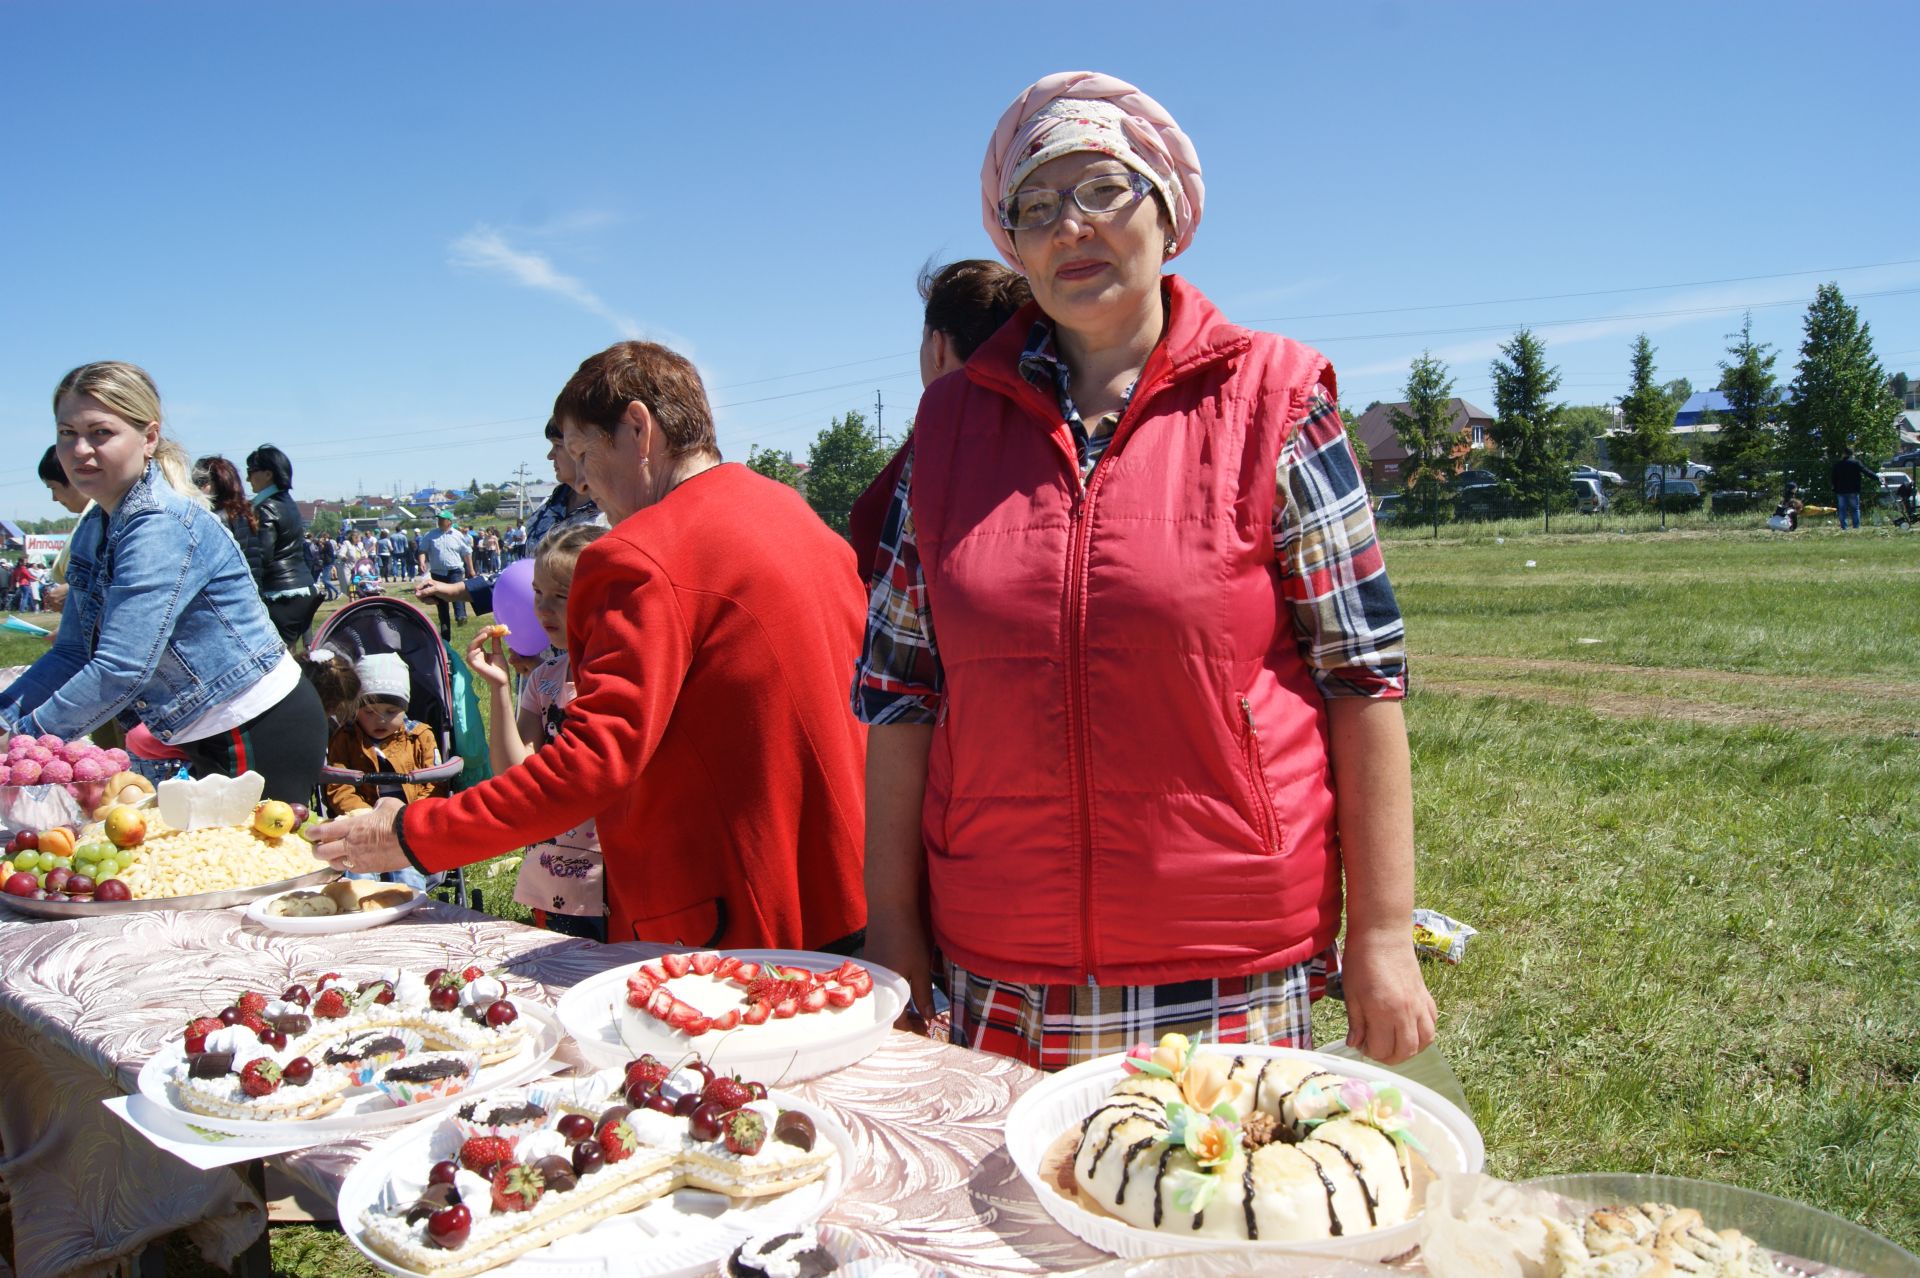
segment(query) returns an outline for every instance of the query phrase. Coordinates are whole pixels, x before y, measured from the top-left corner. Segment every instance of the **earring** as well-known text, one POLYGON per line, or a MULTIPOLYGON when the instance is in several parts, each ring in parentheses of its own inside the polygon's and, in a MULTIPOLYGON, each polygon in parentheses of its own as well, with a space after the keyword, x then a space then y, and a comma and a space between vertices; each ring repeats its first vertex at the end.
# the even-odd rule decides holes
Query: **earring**
POLYGON ((1164 241, 1164 251, 1166 256, 1171 257, 1175 252, 1177 248, 1177 241, 1174 237, 1170 236, 1164 241))

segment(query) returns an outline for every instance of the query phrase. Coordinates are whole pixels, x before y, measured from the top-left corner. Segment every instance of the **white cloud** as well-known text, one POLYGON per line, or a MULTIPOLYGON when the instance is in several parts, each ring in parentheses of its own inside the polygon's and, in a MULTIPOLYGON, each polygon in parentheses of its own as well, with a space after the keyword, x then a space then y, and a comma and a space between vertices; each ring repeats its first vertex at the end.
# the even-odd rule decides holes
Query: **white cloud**
POLYGON ((640 339, 646 335, 637 321, 616 311, 581 281, 560 271, 544 255, 515 248, 498 230, 482 225, 456 239, 451 246, 451 263, 456 266, 499 274, 526 288, 553 294, 610 323, 621 336, 628 339, 640 339))

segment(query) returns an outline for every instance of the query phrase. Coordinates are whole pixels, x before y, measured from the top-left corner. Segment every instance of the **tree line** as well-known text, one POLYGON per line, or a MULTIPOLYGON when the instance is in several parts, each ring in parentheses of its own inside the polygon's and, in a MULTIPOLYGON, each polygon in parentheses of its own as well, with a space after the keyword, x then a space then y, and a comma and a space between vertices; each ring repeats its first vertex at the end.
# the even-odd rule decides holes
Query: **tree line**
MULTIPOLYGON (((1851 448, 1870 468, 1898 450, 1897 416, 1910 390, 1905 373, 1888 376, 1874 353, 1870 330, 1834 283, 1821 286, 1807 311, 1796 374, 1784 388, 1776 377, 1777 352, 1754 339, 1750 312, 1737 333, 1730 334, 1717 387, 1727 406, 1703 419, 1718 429, 1705 440, 1703 459, 1714 468, 1705 485, 1718 494, 1770 494, 1792 481, 1817 497, 1830 496, 1829 469, 1851 448)), ((1595 434, 1594 412, 1557 402, 1561 371, 1548 362, 1544 341, 1522 328, 1500 350, 1491 368, 1494 391, 1493 452, 1486 459, 1513 509, 1550 514, 1572 504, 1571 465, 1595 434)), ((1453 479, 1463 460, 1451 404, 1454 383, 1445 364, 1426 351, 1412 362, 1402 404, 1390 413, 1396 436, 1409 453, 1405 478, 1417 508, 1439 511, 1440 491, 1453 479)), ((1620 429, 1607 435, 1608 458, 1635 490, 1647 468, 1687 462, 1687 445, 1674 431, 1676 413, 1692 390, 1686 380, 1660 381, 1652 341, 1642 332, 1630 347, 1629 391, 1618 399, 1620 429)))

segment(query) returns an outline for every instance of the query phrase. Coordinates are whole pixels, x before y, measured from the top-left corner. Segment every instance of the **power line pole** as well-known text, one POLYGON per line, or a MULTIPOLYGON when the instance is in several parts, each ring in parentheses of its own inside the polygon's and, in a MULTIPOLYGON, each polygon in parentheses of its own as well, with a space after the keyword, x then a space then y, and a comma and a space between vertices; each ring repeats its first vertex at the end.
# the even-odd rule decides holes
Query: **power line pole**
POLYGON ((521 523, 525 524, 526 514, 526 487, 528 468, 524 460, 514 473, 518 480, 518 497, 519 519, 521 523))
POLYGON ((875 408, 876 418, 875 433, 879 443, 884 446, 886 442, 886 438, 884 430, 883 404, 880 390, 876 388, 876 404, 875 408))

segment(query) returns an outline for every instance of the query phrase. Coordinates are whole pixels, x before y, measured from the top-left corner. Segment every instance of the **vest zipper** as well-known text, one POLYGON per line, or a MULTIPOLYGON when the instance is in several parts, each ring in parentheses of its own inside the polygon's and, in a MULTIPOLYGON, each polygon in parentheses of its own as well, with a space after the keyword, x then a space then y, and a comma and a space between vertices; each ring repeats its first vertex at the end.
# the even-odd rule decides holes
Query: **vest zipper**
POLYGON ((1258 749, 1258 730, 1248 697, 1242 695, 1239 699, 1245 723, 1245 758, 1249 774, 1250 789, 1254 803, 1259 831, 1266 850, 1270 855, 1279 851, 1275 828, 1277 822, 1258 749))
MULTIPOLYGON (((1066 629, 1067 643, 1068 714, 1070 729, 1070 754, 1079 804, 1081 877, 1080 906, 1082 980, 1091 982, 1093 965, 1093 911, 1091 887, 1093 854, 1091 821, 1090 732, 1084 686, 1084 643, 1087 510, 1094 495, 1092 479, 1070 509, 1071 524, 1066 629)), ((1094 478, 1098 477, 1099 466, 1096 462, 1094 478)))

